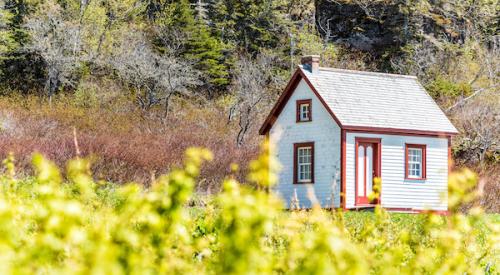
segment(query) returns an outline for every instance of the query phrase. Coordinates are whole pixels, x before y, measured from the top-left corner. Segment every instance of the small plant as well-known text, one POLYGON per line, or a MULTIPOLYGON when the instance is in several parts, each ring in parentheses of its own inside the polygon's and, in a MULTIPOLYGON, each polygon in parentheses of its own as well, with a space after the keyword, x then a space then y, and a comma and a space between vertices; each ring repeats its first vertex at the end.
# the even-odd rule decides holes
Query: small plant
POLYGON ((360 212, 325 211, 316 206, 310 211, 284 211, 282 201, 269 191, 275 182, 276 163, 269 154, 270 144, 264 144, 262 155, 250 164, 248 180, 253 184, 241 184, 233 178, 225 179, 221 193, 205 200, 205 206, 188 207, 202 164, 214 158, 208 150, 195 148, 187 149, 183 166, 159 178, 148 188, 133 183, 122 185, 94 181, 88 159, 78 158, 69 162, 64 173, 54 164, 37 153, 33 158, 35 177, 16 178, 12 155, 3 162, 5 174, 0 177, 0 265, 4 273, 100 273, 121 274, 154 273, 207 274, 394 274, 495 274, 499 272, 500 228, 498 217, 485 215, 479 208, 473 208, 467 213, 460 213, 460 206, 481 194, 472 191, 477 182, 476 174, 466 170, 451 176, 449 192, 450 216, 442 216, 432 213, 419 215, 391 214, 377 206, 374 213, 360 212))

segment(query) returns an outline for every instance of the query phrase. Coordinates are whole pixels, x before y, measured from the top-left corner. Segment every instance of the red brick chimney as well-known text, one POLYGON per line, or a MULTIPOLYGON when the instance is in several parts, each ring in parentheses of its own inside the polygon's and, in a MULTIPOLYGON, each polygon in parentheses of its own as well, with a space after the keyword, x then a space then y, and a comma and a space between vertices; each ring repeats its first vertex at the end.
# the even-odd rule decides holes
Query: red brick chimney
POLYGON ((311 72, 312 73, 317 73, 319 72, 319 68, 320 56, 318 55, 306 55, 308 56, 303 56, 301 59, 301 63, 303 66, 303 68, 311 72))

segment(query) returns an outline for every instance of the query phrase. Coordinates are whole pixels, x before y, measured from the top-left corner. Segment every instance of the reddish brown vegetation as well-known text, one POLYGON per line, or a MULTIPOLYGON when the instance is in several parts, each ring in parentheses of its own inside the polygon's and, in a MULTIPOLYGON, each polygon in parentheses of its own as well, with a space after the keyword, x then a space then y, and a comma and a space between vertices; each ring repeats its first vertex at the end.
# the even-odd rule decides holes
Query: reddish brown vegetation
POLYGON ((479 187, 481 191, 481 195, 477 203, 480 206, 488 212, 495 213, 500 213, 500 204, 498 201, 500 197, 500 165, 497 164, 496 166, 492 166, 485 169, 479 170, 480 179, 480 183, 479 187))
MULTIPOLYGON (((217 191, 219 182, 230 173, 230 164, 235 163, 244 168, 257 152, 258 138, 249 139, 244 146, 237 147, 235 126, 228 124, 222 107, 194 106, 182 101, 166 122, 151 117, 145 118, 143 113, 126 104, 115 104, 90 108, 82 108, 74 105, 71 100, 60 99, 55 101, 50 107, 34 98, 18 100, 2 98, 0 102, 0 158, 4 158, 11 151, 16 158, 18 170, 30 174, 30 159, 33 152, 40 152, 61 166, 68 160, 76 156, 73 128, 76 128, 79 147, 82 155, 92 156, 94 174, 100 179, 116 182, 135 181, 148 184, 151 178, 166 172, 173 166, 179 165, 184 151, 189 146, 199 146, 209 148, 214 154, 214 160, 203 168, 201 181, 198 187, 200 191, 217 191)), ((241 178, 245 171, 240 171, 237 176, 241 178)))

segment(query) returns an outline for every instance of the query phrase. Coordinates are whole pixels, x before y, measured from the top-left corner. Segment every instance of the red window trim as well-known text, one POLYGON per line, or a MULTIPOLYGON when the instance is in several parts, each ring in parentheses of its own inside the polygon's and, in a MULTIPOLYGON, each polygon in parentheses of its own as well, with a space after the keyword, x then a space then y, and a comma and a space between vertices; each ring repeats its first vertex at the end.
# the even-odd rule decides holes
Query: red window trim
POLYGON ((294 184, 314 184, 314 172, 315 174, 314 165, 315 156, 314 147, 314 142, 305 142, 301 143, 294 143, 294 162, 293 169, 294 175, 293 180, 294 184), (299 182, 298 179, 298 148, 302 148, 300 147, 311 147, 311 181, 309 182, 299 182))
POLYGON ((426 145, 422 144, 407 144, 409 143, 405 144, 405 180, 426 180, 426 145), (409 170, 408 172, 409 166, 409 161, 408 154, 409 148, 417 148, 422 150, 422 177, 418 178, 409 178, 409 170))
POLYGON ((308 122, 312 121, 312 100, 310 99, 306 99, 302 100, 297 100, 296 103, 296 121, 297 123, 304 122, 308 122), (307 120, 301 120, 300 113, 300 106, 304 104, 309 104, 309 119, 307 120))

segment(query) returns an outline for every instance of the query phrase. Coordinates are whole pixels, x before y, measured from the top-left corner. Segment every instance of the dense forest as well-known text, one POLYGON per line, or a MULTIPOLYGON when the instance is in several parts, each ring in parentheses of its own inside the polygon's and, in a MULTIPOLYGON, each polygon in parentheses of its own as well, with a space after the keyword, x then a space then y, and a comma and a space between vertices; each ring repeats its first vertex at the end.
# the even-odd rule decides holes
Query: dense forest
POLYGON ((209 193, 220 190, 219 182, 231 172, 242 178, 246 171, 236 169, 255 156, 260 140, 257 131, 303 54, 321 54, 321 66, 416 75, 461 133, 452 142, 456 166, 470 166, 482 175, 487 194, 481 203, 488 209, 500 211, 497 199, 500 194, 500 8, 498 0, 188 0, 0 0, 0 158, 13 153, 22 172, 31 173, 29 162, 32 152, 39 151, 61 165, 78 154, 91 156, 95 175, 101 179, 122 182, 132 180, 145 183, 180 163, 179 157, 187 147, 194 145, 211 148, 217 160, 205 166, 196 190, 209 193))

